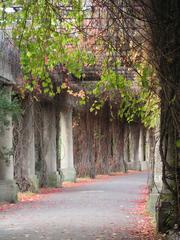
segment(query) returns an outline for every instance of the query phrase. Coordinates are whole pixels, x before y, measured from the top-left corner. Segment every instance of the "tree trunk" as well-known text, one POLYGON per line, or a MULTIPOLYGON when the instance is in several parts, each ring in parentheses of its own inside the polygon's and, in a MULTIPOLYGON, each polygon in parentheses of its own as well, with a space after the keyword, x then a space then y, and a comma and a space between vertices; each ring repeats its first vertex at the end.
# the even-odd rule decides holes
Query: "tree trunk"
POLYGON ((148 21, 150 24, 150 28, 152 39, 152 47, 154 54, 154 60, 160 82, 161 90, 161 110, 160 133, 161 131, 160 140, 160 152, 163 165, 163 182, 164 186, 162 198, 162 207, 160 211, 164 220, 162 230, 171 227, 175 224, 180 225, 180 194, 179 196, 180 188, 180 154, 179 150, 180 132, 180 58, 179 50, 180 42, 180 20, 179 16, 180 12, 180 4, 179 0, 151 0, 151 7, 149 13, 147 12, 148 21), (163 202, 167 203, 163 206, 163 202))

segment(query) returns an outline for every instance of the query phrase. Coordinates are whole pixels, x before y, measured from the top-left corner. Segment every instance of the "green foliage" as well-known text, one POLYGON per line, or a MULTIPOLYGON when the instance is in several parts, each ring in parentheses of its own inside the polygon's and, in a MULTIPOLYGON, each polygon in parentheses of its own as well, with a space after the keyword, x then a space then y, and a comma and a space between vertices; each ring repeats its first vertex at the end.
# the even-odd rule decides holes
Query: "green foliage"
POLYGON ((12 0, 0 3, 0 11, 3 11, 3 6, 6 8, 13 6, 20 6, 20 10, 16 12, 3 15, 3 12, 0 13, 5 20, 1 22, 2 26, 13 26, 12 31, 13 38, 20 51, 21 64, 24 75, 26 81, 25 88, 31 92, 38 87, 38 81, 40 81, 43 88, 43 92, 53 97, 56 93, 53 89, 53 84, 50 77, 50 71, 51 73, 56 65, 63 64, 70 74, 72 74, 78 78, 81 76, 83 66, 93 59, 91 54, 80 48, 80 43, 81 35, 79 29, 82 24, 84 16, 84 12, 82 9, 82 0, 73 0, 70 5, 69 0, 58 1, 38 0, 27 1, 25 0, 12 0))
POLYGON ((6 163, 7 167, 10 163, 10 159, 13 154, 13 150, 5 147, 1 147, 0 152, 0 159, 3 159, 6 163))
MULTIPOLYGON (((30 1, 22 0, 10 0, 0 4, 1 14, 4 18, 1 22, 2 27, 13 26, 12 31, 13 38, 20 51, 21 63, 25 81, 25 89, 32 92, 36 89, 40 89, 39 91, 52 97, 59 93, 63 87, 58 86, 55 91, 50 75, 53 71, 55 66, 61 63, 67 70, 69 75, 71 74, 78 78, 82 77, 83 71, 83 66, 95 63, 95 56, 91 53, 87 52, 83 47, 83 36, 80 30, 84 19, 83 0, 74 0, 69 3, 69 0, 65 0, 61 1, 57 0, 52 1, 48 0, 34 0, 30 1), (16 12, 4 14, 3 9, 12 6, 20 6, 20 10, 16 12)), ((152 127, 154 126, 159 115, 158 102, 159 100, 156 94, 151 90, 151 80, 153 77, 153 72, 150 67, 143 63, 136 66, 137 74, 138 77, 133 81, 128 79, 117 71, 121 64, 119 59, 113 60, 116 54, 115 50, 110 46, 106 49, 107 55, 102 64, 102 72, 101 79, 97 84, 96 88, 91 92, 100 99, 94 102, 90 110, 97 112, 107 100, 119 103, 119 118, 126 118, 128 122, 132 122, 135 118, 140 118, 144 125, 152 127)), ((85 97, 81 97, 81 103, 85 103, 85 97)))
POLYGON ((95 100, 90 109, 90 112, 94 112, 95 114, 96 115, 100 109, 101 109, 104 104, 104 102, 100 100, 99 101, 95 100))
MULTIPOLYGON (((15 97, 13 101, 11 101, 10 91, 9 93, 6 88, 2 88, 1 90, 0 88, 0 135, 3 135, 6 128, 8 128, 11 120, 10 116, 14 117, 12 118, 17 118, 21 110, 20 111, 20 106, 16 98, 15 100, 15 97)), ((1 146, 0 153, 0 159, 2 159, 6 162, 7 166, 10 162, 10 159, 13 154, 13 151, 5 146, 1 146)))
POLYGON ((180 140, 179 138, 176 142, 176 147, 179 148, 180 148, 180 140))
POLYGON ((15 97, 11 102, 9 98, 9 93, 7 92, 5 88, 4 88, 0 90, 0 134, 2 134, 4 130, 4 126, 6 129, 9 125, 10 124, 9 119, 9 115, 12 115, 13 118, 17 118, 21 111, 20 106, 17 99, 15 97))
POLYGON ((95 101, 91 108, 91 111, 96 111, 100 109, 100 108, 107 99, 112 103, 117 102, 119 105, 119 109, 118 114, 120 118, 125 118, 129 122, 131 122, 138 118, 142 121, 143 124, 147 127, 155 127, 156 123, 159 118, 159 99, 156 93, 152 91, 151 86, 151 81, 153 77, 153 71, 145 65, 143 64, 137 66, 137 73, 135 79, 128 79, 122 74, 112 68, 104 67, 102 72, 101 79, 97 84, 95 88, 92 92, 99 100, 95 101))

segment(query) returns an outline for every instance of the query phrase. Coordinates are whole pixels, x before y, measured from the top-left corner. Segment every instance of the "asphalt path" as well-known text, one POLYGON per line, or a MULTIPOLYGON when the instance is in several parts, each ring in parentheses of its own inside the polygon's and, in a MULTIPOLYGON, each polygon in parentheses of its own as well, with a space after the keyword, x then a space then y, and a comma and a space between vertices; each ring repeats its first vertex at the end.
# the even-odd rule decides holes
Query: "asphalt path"
POLYGON ((141 215, 135 214, 131 214, 136 207, 137 201, 139 199, 141 190, 147 183, 147 175, 146 171, 141 173, 131 174, 121 176, 117 176, 106 179, 95 181, 94 183, 73 187, 65 188, 60 192, 48 194, 47 196, 39 200, 30 202, 25 202, 7 210, 0 212, 0 240, 84 240, 109 240, 113 239, 120 240, 130 239, 134 240, 139 238, 130 234, 137 226, 142 217, 141 215))

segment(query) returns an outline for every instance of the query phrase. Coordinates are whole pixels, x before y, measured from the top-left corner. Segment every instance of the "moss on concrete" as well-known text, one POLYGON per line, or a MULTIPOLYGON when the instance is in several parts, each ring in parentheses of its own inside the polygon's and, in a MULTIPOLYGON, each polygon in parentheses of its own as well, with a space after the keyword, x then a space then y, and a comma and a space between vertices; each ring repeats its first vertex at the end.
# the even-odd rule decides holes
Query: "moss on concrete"
POLYGON ((62 180, 58 172, 56 172, 50 175, 48 175, 47 180, 47 186, 50 187, 61 187, 62 185, 62 180))
POLYGON ((13 180, 0 180, 0 202, 5 202, 14 203, 18 201, 17 195, 18 189, 17 185, 16 184, 13 180))
POLYGON ((39 180, 36 175, 35 177, 34 175, 34 177, 30 179, 30 186, 29 191, 35 193, 37 193, 39 190, 39 180))

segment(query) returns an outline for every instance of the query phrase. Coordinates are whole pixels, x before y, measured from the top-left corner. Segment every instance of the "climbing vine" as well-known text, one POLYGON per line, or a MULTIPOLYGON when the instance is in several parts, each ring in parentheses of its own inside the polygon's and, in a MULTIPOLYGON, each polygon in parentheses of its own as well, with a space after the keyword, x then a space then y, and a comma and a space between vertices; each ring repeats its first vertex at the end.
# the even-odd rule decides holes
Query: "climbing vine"
MULTIPOLYGON (((1 27, 6 28, 11 25, 13 38, 20 51, 21 64, 24 75, 24 89, 33 92, 35 88, 37 92, 53 96, 60 93, 61 87, 54 88, 51 76, 56 66, 62 63, 62 69, 68 69, 64 79, 67 83, 69 76, 73 75, 79 79, 83 76, 83 67, 88 65, 99 64, 101 78, 95 89, 90 92, 101 99, 95 101, 91 109, 96 111, 100 109, 104 102, 113 100, 119 107, 119 117, 125 117, 130 122, 136 117, 140 118, 145 125, 154 126, 159 113, 159 98, 161 102, 161 133, 160 150, 163 163, 163 181, 172 198, 170 202, 174 213, 176 223, 180 224, 180 214, 179 157, 180 126, 179 105, 179 58, 179 24, 179 1, 162 0, 156 1, 134 1, 124 0, 114 1, 110 0, 94 1, 91 9, 94 14, 91 23, 87 21, 85 25, 86 31, 84 36, 81 28, 84 23, 85 12, 82 0, 74 0, 70 1, 66 0, 61 1, 39 0, 28 1, 22 0, 10 0, 0 2, 1 27), (121 66, 135 70, 134 82, 123 74, 118 72, 121 66), (87 50, 82 43, 85 38, 93 51, 87 50), (94 28, 87 32, 91 24, 94 28), (9 7, 13 8, 12 12, 7 11, 9 7)), ((74 93, 67 87, 69 93, 74 93)))
MULTIPOLYGON (((26 90, 36 95, 40 95, 44 94, 52 97, 64 90, 70 94, 79 97, 83 103, 86 97, 83 92, 75 92, 67 85, 72 75, 78 79, 85 78, 84 67, 89 66, 100 65, 100 72, 101 78, 96 87, 91 93, 97 97, 99 95, 99 100, 94 102, 91 109, 97 111, 109 97, 110 101, 119 98, 119 118, 125 117, 129 123, 136 118, 140 118, 145 126, 153 127, 159 114, 158 107, 158 97, 150 89, 148 81, 153 75, 151 69, 146 65, 141 63, 140 58, 141 53, 137 54, 137 49, 125 55, 121 56, 117 54, 118 50, 124 46, 124 44, 118 46, 116 42, 125 41, 122 35, 117 33, 117 24, 111 22, 112 16, 103 12, 100 18, 93 11, 87 10, 83 2, 79 0, 75 0, 70 3, 66 0, 60 2, 57 0, 52 2, 47 0, 32 1, 31 2, 17 0, 15 1, 7 1, 1 3, 2 27, 12 26, 13 39, 20 50, 20 56, 21 64, 24 75, 24 82, 20 90, 22 96, 26 90), (128 78, 123 74, 118 72, 118 69, 127 65, 132 66, 132 61, 139 65, 135 69, 138 72, 136 82, 128 78), (65 71, 63 83, 54 83, 52 76, 58 65, 61 65, 60 69, 61 73, 65 71), (102 25, 106 25, 102 32, 99 29, 102 25), (105 15, 108 20, 104 23, 102 22, 105 15), (137 85, 138 91, 134 90, 134 85, 137 85), (93 27, 96 30, 92 34, 93 27), (115 33, 115 39, 111 38, 115 33), (11 8, 11 12, 6 10, 11 8), (107 40, 103 38, 109 36, 107 40), (96 36, 95 32, 99 33, 96 36)), ((128 41, 129 46, 133 44, 133 41, 128 41)), ((134 71, 133 68, 127 71, 134 71)))
MULTIPOLYGON (((135 1, 122 0, 116 1, 107 0, 103 1, 92 1, 98 6, 105 7, 112 17, 119 31, 114 32, 115 37, 116 32, 121 33, 121 43, 117 46, 113 42, 113 38, 112 33, 110 36, 112 45, 122 57, 128 56, 125 60, 126 65, 136 66, 135 62, 145 62, 155 70, 158 79, 155 83, 156 89, 149 87, 149 80, 144 82, 144 79, 141 83, 143 87, 141 90, 145 99, 149 94, 153 97, 151 101, 147 101, 153 108, 159 106, 154 103, 154 93, 159 94, 161 112, 160 117, 160 152, 163 165, 163 181, 164 187, 162 195, 162 202, 168 202, 168 207, 163 207, 159 212, 164 215, 161 216, 164 220, 162 228, 171 228, 174 226, 178 231, 180 226, 180 168, 179 164, 180 160, 179 150, 180 128, 179 89, 179 66, 180 62, 179 53, 179 14, 180 6, 178 0, 173 1, 167 0, 153 1, 155 0, 145 1, 135 1), (151 94, 149 90, 153 90, 151 94), (157 81, 159 85, 156 86, 157 81)), ((145 103, 143 110, 148 106, 145 103)))
MULTIPOLYGON (((21 111, 20 106, 16 98, 14 98, 12 102, 10 99, 10 96, 8 91, 7 90, 7 89, 2 87, 0 90, 0 136, 3 136, 4 132, 9 126, 11 122, 10 117, 11 116, 15 119, 18 117, 21 111)), ((9 164, 10 155, 11 157, 13 154, 13 150, 6 147, 5 146, 1 146, 0 153, 0 158, 4 160, 7 163, 5 164, 9 164)))
POLYGON ((9 94, 6 89, 2 87, 0 90, 0 134, 3 134, 4 130, 4 128, 8 128, 9 124, 10 124, 9 115, 13 115, 12 116, 14 119, 17 118, 21 110, 20 111, 20 106, 17 99, 15 97, 11 102, 10 99, 9 94))
MULTIPOLYGON (((70 5, 69 0, 64 0, 60 2, 58 0, 54 1, 44 0, 32 1, 16 0, 14 1, 4 1, 0 3, 1 28, 11 28, 13 39, 20 52, 20 57, 21 65, 24 76, 24 85, 21 91, 27 90, 25 91, 33 92, 34 90, 40 94, 46 94, 52 97, 59 93, 61 89, 58 86, 55 90, 53 85, 52 76, 55 67, 60 64, 66 69, 68 70, 68 74, 71 74, 78 78, 82 75, 82 69, 85 64, 93 62, 93 58, 90 53, 85 51, 80 45, 81 34, 79 30, 81 25, 82 25, 84 13, 83 8, 83 4, 81 0, 73 0, 70 5)), ((68 82, 68 75, 64 81, 68 82)))
POLYGON ((125 118, 129 123, 139 118, 144 125, 144 126, 152 128, 156 126, 160 113, 159 108, 160 104, 160 100, 158 94, 151 89, 155 89, 151 80, 155 77, 155 74, 151 68, 144 64, 139 64, 136 69, 136 71, 132 69, 127 70, 132 74, 130 76, 126 76, 126 73, 120 73, 112 68, 105 66, 103 69, 100 81, 96 85, 96 86, 90 93, 94 94, 97 98, 94 102, 90 110, 97 112, 103 106, 106 101, 109 101, 112 105, 116 105, 118 109, 118 115, 120 119, 125 118))

